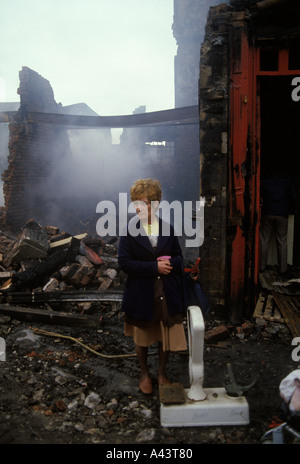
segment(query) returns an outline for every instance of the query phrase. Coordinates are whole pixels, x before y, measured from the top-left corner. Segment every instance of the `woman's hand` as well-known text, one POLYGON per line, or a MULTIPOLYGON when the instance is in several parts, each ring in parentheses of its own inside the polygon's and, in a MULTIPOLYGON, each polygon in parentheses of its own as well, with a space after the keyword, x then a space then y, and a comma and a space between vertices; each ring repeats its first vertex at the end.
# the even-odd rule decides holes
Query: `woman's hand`
POLYGON ((170 261, 168 260, 159 260, 157 261, 158 265, 158 273, 163 275, 167 275, 168 274, 172 271, 173 267, 170 265, 170 261))

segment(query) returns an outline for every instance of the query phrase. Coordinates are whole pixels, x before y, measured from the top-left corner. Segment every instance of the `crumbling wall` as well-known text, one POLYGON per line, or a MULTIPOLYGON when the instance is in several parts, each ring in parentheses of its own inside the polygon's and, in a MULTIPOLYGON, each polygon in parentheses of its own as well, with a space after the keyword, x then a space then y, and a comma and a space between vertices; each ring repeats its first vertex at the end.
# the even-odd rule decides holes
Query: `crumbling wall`
POLYGON ((44 188, 45 182, 53 172, 53 167, 57 161, 64 157, 70 156, 69 140, 66 131, 53 125, 33 124, 29 122, 27 117, 29 112, 49 112, 56 113, 60 112, 61 105, 55 102, 52 88, 49 82, 33 70, 23 67, 19 74, 20 84, 18 91, 20 98, 20 107, 13 122, 9 124, 10 137, 9 142, 9 148, 8 167, 2 175, 4 200, 4 225, 12 230, 21 228, 30 217, 42 222, 46 219, 48 207, 48 193, 44 188))
POLYGON ((226 237, 227 191, 228 135, 229 128, 228 124, 229 102, 228 35, 228 25, 231 18, 230 8, 226 5, 219 5, 210 11, 206 26, 206 35, 201 50, 201 59, 199 88, 200 110, 200 148, 201 195, 206 197, 204 243, 201 248, 201 273, 203 284, 209 296, 212 306, 224 305, 226 297, 226 237))

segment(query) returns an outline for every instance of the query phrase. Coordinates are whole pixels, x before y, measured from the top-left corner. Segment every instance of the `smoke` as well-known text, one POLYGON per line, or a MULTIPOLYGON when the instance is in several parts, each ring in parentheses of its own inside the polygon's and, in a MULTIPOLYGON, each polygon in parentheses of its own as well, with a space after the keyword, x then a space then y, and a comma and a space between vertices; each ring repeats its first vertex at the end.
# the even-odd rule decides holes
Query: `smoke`
POLYGON ((52 166, 51 174, 44 183, 35 186, 34 196, 42 202, 44 206, 42 214, 43 220, 59 226, 72 233, 79 233, 88 226, 90 234, 96 233, 96 207, 99 202, 105 200, 113 201, 118 206, 119 192, 128 192, 133 182, 140 177, 151 177, 152 173, 142 156, 143 142, 138 143, 133 133, 132 133, 129 141, 118 144, 112 144, 111 131, 108 129, 94 129, 78 128, 68 131, 69 147, 64 156, 57 157, 52 166))
MULTIPOLYGON (((128 192, 133 182, 139 177, 156 177, 162 182, 165 198, 171 201, 178 198, 178 193, 184 197, 184 188, 195 182, 197 192, 198 178, 199 151, 198 140, 199 128, 195 126, 191 138, 188 132, 182 131, 181 144, 177 144, 176 162, 180 159, 179 168, 172 159, 173 154, 167 154, 168 147, 164 145, 157 147, 145 144, 153 141, 174 143, 175 137, 164 128, 160 128, 159 134, 144 128, 123 130, 119 145, 112 143, 112 135, 110 129, 98 129, 76 128, 67 131, 69 146, 57 146, 49 147, 45 154, 45 145, 40 147, 44 162, 51 161, 51 171, 41 180, 29 185, 34 206, 33 211, 37 211, 36 217, 42 224, 46 223, 56 225, 72 233, 76 233, 86 229, 88 224, 95 233, 96 207, 100 201, 109 200, 117 204, 119 192, 128 192), (183 178, 187 166, 190 169, 187 182, 183 178), (192 148, 192 137, 195 143, 192 148)), ((203 38, 206 16, 209 6, 219 4, 222 0, 198 0, 190 3, 191 11, 186 14, 196 25, 194 29, 184 25, 186 8, 181 1, 175 1, 176 9, 182 9, 184 14, 177 13, 176 20, 181 22, 177 28, 187 27, 187 32, 196 30, 199 35, 196 46, 193 45, 194 31, 191 35, 191 43, 180 44, 178 51, 184 54, 177 58, 175 86, 176 106, 184 106, 198 104, 198 95, 199 43, 203 38), (200 13, 201 23, 197 20, 200 13)), ((155 75, 164 75, 162 63, 151 61, 151 57, 144 49, 144 55, 147 66, 147 73, 150 77, 150 67, 156 69, 155 75)), ((133 87, 137 84, 140 62, 131 69, 133 87)), ((124 76, 120 74, 118 80, 124 88, 124 76)), ((97 74, 93 73, 95 82, 99 85, 97 74)), ((143 100, 147 99, 147 93, 140 96, 143 100)), ((52 65, 53 69, 57 68, 57 62, 52 65)), ((119 70, 123 69, 118 61, 119 70)), ((160 85, 156 84, 155 93, 160 85)), ((158 105, 157 110, 165 107, 158 105)), ((57 84, 53 83, 56 92, 57 84)), ((134 52, 133 44, 130 51, 134 52)))

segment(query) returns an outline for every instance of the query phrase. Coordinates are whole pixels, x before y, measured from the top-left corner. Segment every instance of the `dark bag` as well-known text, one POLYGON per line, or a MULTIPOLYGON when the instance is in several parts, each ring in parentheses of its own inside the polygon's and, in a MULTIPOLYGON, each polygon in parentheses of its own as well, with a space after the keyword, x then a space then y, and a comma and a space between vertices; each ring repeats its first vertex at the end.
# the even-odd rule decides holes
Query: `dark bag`
POLYGON ((192 306, 199 306, 203 314, 206 315, 210 311, 210 307, 208 299, 204 291, 200 282, 198 266, 201 258, 198 258, 195 264, 192 268, 183 268, 183 288, 185 307, 192 306))

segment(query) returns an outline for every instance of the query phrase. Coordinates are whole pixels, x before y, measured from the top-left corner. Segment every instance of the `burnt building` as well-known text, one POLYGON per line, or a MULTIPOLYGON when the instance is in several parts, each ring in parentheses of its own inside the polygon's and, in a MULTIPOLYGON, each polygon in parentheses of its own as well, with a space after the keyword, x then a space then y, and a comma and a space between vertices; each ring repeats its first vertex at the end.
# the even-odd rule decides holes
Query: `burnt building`
MULTIPOLYGON (((274 0, 252 1, 231 0, 230 4, 222 4, 211 8, 207 20, 205 36, 201 49, 199 92, 200 132, 200 193, 206 198, 205 219, 205 239, 201 251, 202 261, 201 273, 204 284, 214 305, 226 308, 233 322, 253 311, 258 289, 260 250, 260 219, 261 215, 260 188, 261 175, 268 167, 277 164, 292 177, 296 193, 299 189, 299 173, 297 166, 299 143, 297 131, 300 121, 300 103, 296 93, 300 72, 300 7, 299 2, 292 0, 274 0)), ((299 265, 299 217, 295 214, 292 237, 289 244, 292 265, 299 265)))
MULTIPOLYGON (((105 119, 106 128, 125 127, 120 146, 110 150, 109 130, 102 141, 109 153, 106 157, 108 164, 121 167, 120 153, 124 153, 124 147, 132 148, 142 156, 142 170, 126 180, 126 185, 138 175, 152 175, 162 180, 167 200, 205 200, 204 223, 204 242, 200 249, 184 250, 185 255, 201 256, 200 272, 202 282, 213 308, 219 308, 235 322, 252 313, 257 299, 259 282, 261 204, 260 199, 261 174, 271 165, 279 164, 292 178, 299 201, 299 177, 297 166, 300 95, 300 8, 298 0, 234 0, 223 2, 216 0, 174 0, 173 34, 178 46, 174 64, 175 78, 175 117, 159 114, 152 116, 142 108, 120 121, 115 117, 105 119)), ((66 196, 53 196, 53 185, 62 185, 70 171, 73 144, 78 146, 78 135, 87 128, 103 126, 103 121, 92 115, 76 121, 64 113, 63 107, 56 103, 49 82, 28 68, 23 68, 20 74, 20 109, 10 120, 10 136, 8 166, 3 175, 5 203, 4 210, 5 225, 20 227, 33 215, 37 221, 53 206, 53 219, 58 218, 54 207, 65 219, 66 196), (63 158, 66 171, 55 169, 63 158), (67 131, 74 126, 76 130, 70 138, 67 131), (42 196, 38 188, 44 186, 42 196), (50 189, 49 178, 54 181, 50 189)), ((297 213, 292 217, 289 245, 290 264, 300 265, 299 217, 297 213)), ((101 185, 107 171, 107 165, 101 167, 98 162, 96 184, 101 185)), ((75 189, 83 200, 82 211, 87 211, 84 192, 77 183, 73 175, 75 189)), ((124 191, 119 181, 115 178, 114 192, 124 191)), ((92 208, 101 198, 97 196, 90 196, 92 208)), ((129 157, 125 158, 127 169, 129 157)), ((76 212, 81 220, 81 211, 76 212)))
POLYGON ((24 66, 20 72, 20 84, 18 90, 20 97, 20 106, 9 123, 9 147, 8 165, 2 176, 3 183, 4 207, 3 216, 4 226, 13 229, 17 229, 25 224, 28 219, 33 216, 39 220, 49 208, 49 199, 51 195, 51 187, 45 188, 45 182, 55 173, 55 165, 63 158, 67 158, 71 156, 68 137, 65 131, 53 125, 33 124, 28 120, 28 112, 49 112, 56 113, 60 111, 61 106, 55 102, 52 88, 49 82, 37 73, 24 66))

